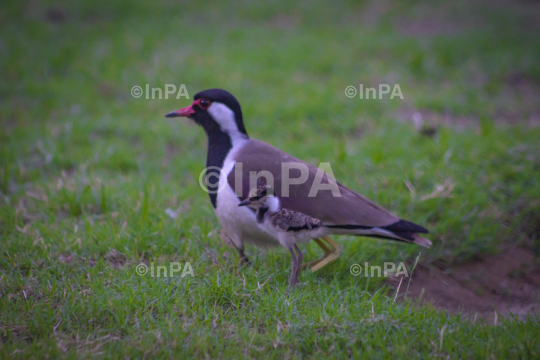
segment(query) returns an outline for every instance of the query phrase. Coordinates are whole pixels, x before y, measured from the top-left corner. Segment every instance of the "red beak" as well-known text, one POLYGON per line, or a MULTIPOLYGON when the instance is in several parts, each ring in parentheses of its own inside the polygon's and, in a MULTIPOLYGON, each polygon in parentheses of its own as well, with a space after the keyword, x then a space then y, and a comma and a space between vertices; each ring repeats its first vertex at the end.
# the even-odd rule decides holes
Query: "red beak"
POLYGON ((192 105, 186 107, 175 111, 169 112, 169 113, 164 116, 166 117, 188 117, 193 114, 195 113, 195 112, 192 107, 192 105))

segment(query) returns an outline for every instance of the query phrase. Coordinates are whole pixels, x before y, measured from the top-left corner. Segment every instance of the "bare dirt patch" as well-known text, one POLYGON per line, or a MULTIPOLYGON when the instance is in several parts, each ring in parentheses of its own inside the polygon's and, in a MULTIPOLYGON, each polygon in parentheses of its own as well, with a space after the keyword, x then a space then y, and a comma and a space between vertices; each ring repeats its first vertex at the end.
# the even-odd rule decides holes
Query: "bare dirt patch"
MULTIPOLYGON (((442 113, 425 109, 416 109, 408 107, 403 107, 396 112, 395 117, 398 121, 405 123, 412 123, 415 128, 423 134, 427 131, 435 132, 441 127, 449 128, 459 132, 462 132, 467 130, 480 131, 481 127, 480 117, 473 115, 460 115, 452 114, 448 112, 442 113)), ((494 124, 498 126, 502 126, 523 125, 532 128, 540 126, 540 109, 531 109, 524 111, 525 105, 523 105, 523 109, 519 110, 505 109, 499 109, 489 118, 494 120, 494 124)))
POLYGON ((127 260, 127 256, 124 254, 120 253, 114 249, 112 249, 106 254, 105 258, 110 264, 113 269, 124 269, 124 265, 127 260))
POLYGON ((402 108, 397 111, 396 115, 398 119, 404 122, 412 122, 414 126, 418 129, 425 125, 432 126, 443 126, 456 129, 457 130, 464 130, 471 127, 475 128, 479 127, 479 119, 476 117, 468 116, 456 116, 449 113, 444 113, 444 114, 425 109, 402 108))
POLYGON ((268 25, 270 28, 279 29, 288 29, 296 27, 300 21, 300 18, 296 16, 283 13, 280 13, 273 17, 268 21, 268 25))
MULTIPOLYGON (((444 268, 434 265, 420 265, 414 270, 408 291, 408 297, 416 298, 421 303, 432 303, 437 307, 454 313, 461 312, 472 318, 477 316, 493 321, 495 317, 495 312, 504 316, 511 316, 523 318, 530 314, 540 312, 540 257, 523 248, 514 248, 503 251, 498 255, 486 257, 463 264, 444 268)), ((407 287, 404 280, 398 294, 404 297, 407 287)), ((388 281, 391 287, 397 288, 399 282, 394 279, 388 281)))
POLYGON ((469 30, 473 30, 483 26, 483 18, 477 16, 473 17, 471 14, 474 10, 472 5, 467 3, 459 4, 451 4, 455 8, 457 13, 452 13, 448 3, 439 3, 438 5, 430 4, 418 4, 414 6, 410 12, 397 17, 394 22, 395 27, 401 35, 419 38, 425 37, 428 38, 436 36, 451 36, 469 30))

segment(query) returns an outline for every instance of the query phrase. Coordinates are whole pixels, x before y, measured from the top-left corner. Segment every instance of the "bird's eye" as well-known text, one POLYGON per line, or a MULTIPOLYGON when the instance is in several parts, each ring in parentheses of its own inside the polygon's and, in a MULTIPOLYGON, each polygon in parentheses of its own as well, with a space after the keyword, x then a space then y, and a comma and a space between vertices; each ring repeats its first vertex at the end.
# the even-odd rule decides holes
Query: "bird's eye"
POLYGON ((210 105, 210 101, 206 99, 201 99, 199 103, 201 108, 203 109, 203 110, 208 108, 210 105))

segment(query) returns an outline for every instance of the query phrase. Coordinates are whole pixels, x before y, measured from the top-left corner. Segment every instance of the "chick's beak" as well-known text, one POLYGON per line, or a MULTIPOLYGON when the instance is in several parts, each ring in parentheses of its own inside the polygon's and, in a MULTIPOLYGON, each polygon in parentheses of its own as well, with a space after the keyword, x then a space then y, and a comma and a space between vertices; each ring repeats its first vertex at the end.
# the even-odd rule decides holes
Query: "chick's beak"
POLYGON ((246 206, 251 204, 251 201, 248 199, 246 199, 244 200, 237 205, 239 206, 246 206))

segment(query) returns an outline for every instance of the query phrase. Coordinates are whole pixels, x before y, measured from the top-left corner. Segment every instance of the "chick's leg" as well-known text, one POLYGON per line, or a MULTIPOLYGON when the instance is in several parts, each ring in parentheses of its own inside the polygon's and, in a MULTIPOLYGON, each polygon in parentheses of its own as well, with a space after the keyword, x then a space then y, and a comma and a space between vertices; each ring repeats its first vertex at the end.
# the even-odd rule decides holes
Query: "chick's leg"
POLYGON ((291 254, 291 272, 289 286, 290 288, 294 288, 298 282, 298 271, 299 263, 298 265, 297 255, 295 255, 293 246, 289 250, 291 254))
POLYGON ((296 244, 295 243, 294 247, 297 253, 297 259, 296 278, 299 283, 299 275, 302 269, 302 266, 300 266, 302 263, 303 258, 303 254, 300 250, 296 244))

